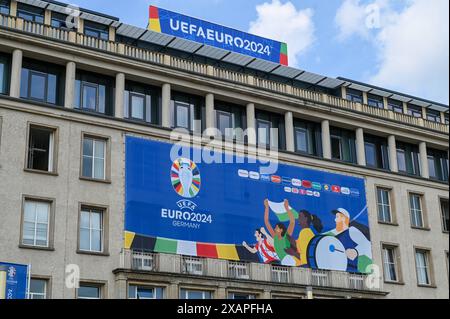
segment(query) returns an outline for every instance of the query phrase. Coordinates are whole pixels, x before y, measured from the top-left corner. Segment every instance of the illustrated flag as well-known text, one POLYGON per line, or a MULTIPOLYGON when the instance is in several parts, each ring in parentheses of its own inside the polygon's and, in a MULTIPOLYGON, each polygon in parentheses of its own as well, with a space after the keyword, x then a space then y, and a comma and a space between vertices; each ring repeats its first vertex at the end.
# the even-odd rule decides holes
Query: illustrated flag
MULTIPOLYGON (((271 210, 275 213, 280 222, 285 222, 289 221, 289 216, 284 206, 284 202, 278 203, 273 202, 269 201, 269 206, 271 210)), ((298 213, 296 210, 289 206, 289 207, 292 212, 294 216, 294 219, 298 219, 298 213)))

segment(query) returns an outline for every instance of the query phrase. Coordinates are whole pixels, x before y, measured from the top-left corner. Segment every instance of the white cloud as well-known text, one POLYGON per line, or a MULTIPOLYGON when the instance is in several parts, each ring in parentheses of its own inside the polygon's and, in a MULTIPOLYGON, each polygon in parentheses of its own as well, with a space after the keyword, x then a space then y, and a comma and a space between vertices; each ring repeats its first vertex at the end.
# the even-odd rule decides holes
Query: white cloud
POLYGON ((397 12, 385 2, 381 0, 370 3, 379 5, 381 22, 378 28, 372 29, 366 27, 367 18, 366 5, 361 4, 359 0, 345 0, 337 12, 335 21, 339 29, 338 39, 344 40, 355 35, 371 42, 377 52, 378 59, 375 72, 365 80, 373 84, 445 103, 449 101, 449 0, 409 0, 403 10, 397 12))
POLYGON ((250 27, 249 32, 258 35, 287 43, 288 47, 289 65, 294 66, 298 66, 298 62, 299 56, 309 48, 314 43, 314 24, 312 18, 314 13, 312 9, 297 10, 295 6, 290 1, 283 3, 278 0, 274 0, 256 6, 256 10, 258 15, 256 20, 250 23, 250 27))

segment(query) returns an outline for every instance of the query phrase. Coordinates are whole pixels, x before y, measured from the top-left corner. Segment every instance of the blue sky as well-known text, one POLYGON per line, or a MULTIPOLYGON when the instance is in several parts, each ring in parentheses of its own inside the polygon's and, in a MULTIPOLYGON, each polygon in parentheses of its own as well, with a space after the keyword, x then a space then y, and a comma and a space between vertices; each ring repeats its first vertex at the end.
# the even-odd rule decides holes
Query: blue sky
POLYGON ((291 66, 324 75, 335 77, 340 76, 363 82, 370 83, 435 101, 448 104, 449 68, 449 0, 254 0, 185 0, 181 1, 157 0, 63 0, 82 7, 118 17, 123 22, 146 28, 148 16, 148 6, 152 4, 163 8, 275 39, 288 42, 291 66))

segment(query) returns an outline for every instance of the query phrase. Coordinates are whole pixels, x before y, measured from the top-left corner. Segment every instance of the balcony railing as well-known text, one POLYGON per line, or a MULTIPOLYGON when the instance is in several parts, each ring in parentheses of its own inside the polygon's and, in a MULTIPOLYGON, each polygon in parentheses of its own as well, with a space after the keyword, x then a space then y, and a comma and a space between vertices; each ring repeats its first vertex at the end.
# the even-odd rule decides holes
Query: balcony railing
POLYGON ((282 94, 287 94, 302 99, 321 103, 325 103, 341 109, 346 109, 397 121, 410 125, 420 126, 429 129, 445 133, 449 133, 449 125, 430 121, 425 119, 420 119, 404 114, 394 112, 390 110, 376 108, 349 101, 342 98, 302 89, 278 82, 260 78, 245 74, 187 60, 144 49, 113 41, 107 41, 88 36, 74 31, 70 31, 24 20, 20 18, 4 15, 0 15, 0 27, 22 31, 65 42, 77 44, 81 46, 92 48, 125 56, 131 58, 147 62, 169 66, 176 69, 213 77, 219 79, 252 86, 261 89, 282 94))
POLYGON ((249 280, 272 283, 288 284, 292 284, 325 288, 336 288, 372 292, 382 292, 382 284, 381 280, 376 280, 374 285, 374 278, 369 281, 367 275, 353 274, 335 271, 315 270, 298 267, 287 267, 255 263, 250 263, 183 256, 170 254, 148 253, 139 251, 125 250, 121 254, 121 263, 120 268, 138 271, 174 274, 187 274, 195 276, 204 276, 237 280, 249 280))

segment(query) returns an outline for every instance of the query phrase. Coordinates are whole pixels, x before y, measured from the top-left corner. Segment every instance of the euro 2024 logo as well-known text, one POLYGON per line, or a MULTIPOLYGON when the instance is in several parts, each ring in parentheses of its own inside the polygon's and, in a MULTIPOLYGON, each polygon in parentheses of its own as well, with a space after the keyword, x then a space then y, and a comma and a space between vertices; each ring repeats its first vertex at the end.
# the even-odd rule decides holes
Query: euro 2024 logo
POLYGON ((186 199, 177 202, 177 206, 181 209, 185 208, 193 211, 196 209, 197 205, 188 199, 194 198, 200 191, 201 185, 201 181, 200 172, 196 164, 192 161, 188 159, 184 158, 177 158, 173 163, 171 169, 171 180, 172 186, 174 190, 177 194, 186 199))

